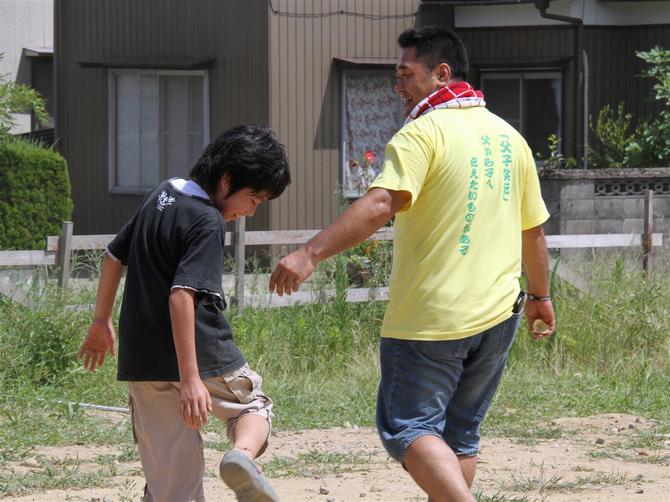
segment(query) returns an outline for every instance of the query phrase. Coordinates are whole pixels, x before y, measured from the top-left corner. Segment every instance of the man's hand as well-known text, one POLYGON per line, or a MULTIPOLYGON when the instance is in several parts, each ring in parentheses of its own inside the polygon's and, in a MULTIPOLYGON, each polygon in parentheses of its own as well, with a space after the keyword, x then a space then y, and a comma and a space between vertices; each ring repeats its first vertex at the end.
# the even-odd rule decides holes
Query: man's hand
POLYGON ((276 266, 270 278, 269 287, 270 292, 276 292, 280 297, 285 293, 289 295, 293 292, 298 290, 300 285, 312 274, 316 265, 305 249, 301 248, 282 258, 276 266))
POLYGON ((93 371, 98 367, 101 367, 108 352, 114 357, 116 355, 115 342, 116 337, 111 318, 106 320, 94 320, 89 328, 87 336, 80 349, 78 358, 83 359, 84 368, 93 371))
POLYGON ((551 336, 555 329, 555 319, 553 307, 551 301, 532 301, 528 300, 526 304, 525 312, 529 328, 532 334, 533 339, 537 340, 542 338, 551 336), (548 330, 543 332, 538 332, 534 331, 534 322, 539 319, 542 320, 548 326, 548 330))
POLYGON ((212 412, 212 406, 211 397, 207 389, 200 378, 198 377, 191 380, 180 381, 180 397, 179 412, 182 420, 189 428, 198 429, 208 423, 208 412, 212 412))

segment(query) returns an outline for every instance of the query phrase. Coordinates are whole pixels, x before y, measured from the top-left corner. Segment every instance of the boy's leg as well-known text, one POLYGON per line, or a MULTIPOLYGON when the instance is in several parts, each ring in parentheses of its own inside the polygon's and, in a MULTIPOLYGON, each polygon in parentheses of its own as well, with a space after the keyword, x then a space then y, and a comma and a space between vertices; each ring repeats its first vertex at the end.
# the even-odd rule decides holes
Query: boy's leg
POLYGON ((138 446, 146 483, 144 502, 204 501, 203 481, 204 463, 201 438, 199 432, 184 425, 179 415, 179 388, 172 382, 128 382, 132 413, 133 429, 138 446))
POLYGON ((252 460, 259 456, 267 441, 270 431, 270 424, 267 418, 261 415, 247 413, 236 420, 233 433, 234 448, 239 449, 249 456, 252 460))
POLYGON ((265 451, 269 437, 272 402, 262 391, 260 377, 246 365, 239 369, 223 376, 204 380, 212 399, 213 414, 228 423, 228 435, 233 441, 234 446, 223 458, 220 464, 221 479, 235 492, 238 501, 271 502, 278 501, 277 496, 267 480, 253 460, 265 451))

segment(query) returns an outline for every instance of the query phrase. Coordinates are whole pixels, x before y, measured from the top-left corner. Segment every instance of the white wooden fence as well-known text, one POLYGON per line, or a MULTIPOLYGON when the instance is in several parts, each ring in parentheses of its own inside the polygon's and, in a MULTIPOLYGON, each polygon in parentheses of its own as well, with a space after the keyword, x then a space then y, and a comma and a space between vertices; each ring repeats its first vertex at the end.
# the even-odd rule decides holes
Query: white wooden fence
MULTIPOLYGON (((318 292, 310 291, 298 291, 289 296, 280 297, 267 294, 245 294, 244 268, 245 260, 245 247, 253 245, 304 244, 321 230, 255 231, 245 231, 245 223, 243 218, 236 222, 235 231, 227 234, 225 244, 233 246, 236 264, 236 274, 234 299, 239 311, 247 305, 257 307, 275 307, 319 301, 334 295, 333 291, 318 292)), ((59 265, 58 285, 66 287, 70 272, 71 252, 81 250, 103 250, 115 235, 73 235, 73 222, 64 222, 61 235, 47 237, 45 251, 0 251, 0 267, 31 267, 47 265, 59 265)), ((648 191, 645 196, 645 209, 644 230, 643 234, 609 234, 553 235, 546 236, 547 246, 553 249, 637 247, 642 250, 643 268, 647 274, 651 271, 654 247, 663 246, 663 234, 653 232, 653 191, 648 191)), ((388 288, 378 288, 357 288, 347 290, 347 300, 353 302, 388 299, 388 288)), ((562 277, 584 291, 587 287, 578 275, 566 268, 558 272, 562 277)), ((384 227, 371 236, 368 240, 392 240, 394 229, 384 227)), ((7 280, 0 279, 0 295, 15 291, 7 280)))

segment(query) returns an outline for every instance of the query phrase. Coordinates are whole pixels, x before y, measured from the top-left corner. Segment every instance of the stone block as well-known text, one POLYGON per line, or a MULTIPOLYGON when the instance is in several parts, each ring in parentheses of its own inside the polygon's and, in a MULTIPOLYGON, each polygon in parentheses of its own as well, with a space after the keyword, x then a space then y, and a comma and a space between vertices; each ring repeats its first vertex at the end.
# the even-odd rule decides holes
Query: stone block
POLYGON ((619 234, 623 233, 623 221, 619 219, 595 219, 595 233, 600 234, 619 234))
MULTIPOLYGON (((626 219, 643 218, 644 214, 644 197, 624 197, 624 208, 623 217, 626 219)), ((654 206, 656 206, 656 202, 654 202, 654 206)))
POLYGON ((623 219, 623 233, 632 234, 641 234, 643 230, 643 219, 639 218, 640 219, 623 219))
POLYGON ((591 180, 581 180, 579 181, 572 181, 564 185, 561 191, 561 197, 565 197, 571 199, 588 199, 594 197, 594 182, 591 180))
POLYGON ((658 215, 662 215, 666 217, 670 217, 670 197, 664 196, 655 195, 653 204, 654 208, 654 213, 658 215))
POLYGON ((561 191, 564 185, 564 182, 557 180, 553 180, 541 179, 540 182, 542 195, 545 202, 550 199, 560 199, 561 191))
POLYGON ((567 200, 563 199, 561 202, 561 211, 565 218, 571 220, 579 220, 592 219, 595 217, 594 202, 594 198, 588 199, 575 199, 567 200))
POLYGON ((600 219, 622 219, 624 214, 624 199, 621 197, 595 197, 594 204, 594 210, 595 218, 600 219))
POLYGON ((593 219, 579 220, 571 220, 563 219, 561 222, 561 234, 566 234, 570 235, 575 234, 591 234, 595 233, 595 222, 593 219))

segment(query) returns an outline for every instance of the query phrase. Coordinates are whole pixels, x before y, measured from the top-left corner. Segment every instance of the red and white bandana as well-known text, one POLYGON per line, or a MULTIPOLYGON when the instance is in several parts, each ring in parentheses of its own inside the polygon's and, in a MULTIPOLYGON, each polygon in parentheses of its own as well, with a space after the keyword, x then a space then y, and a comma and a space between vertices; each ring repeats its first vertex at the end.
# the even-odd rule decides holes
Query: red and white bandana
POLYGON ((456 81, 432 93, 417 104, 406 119, 405 124, 409 123, 424 114, 437 109, 452 108, 482 107, 486 106, 482 92, 473 88, 469 83, 462 81, 456 81))

